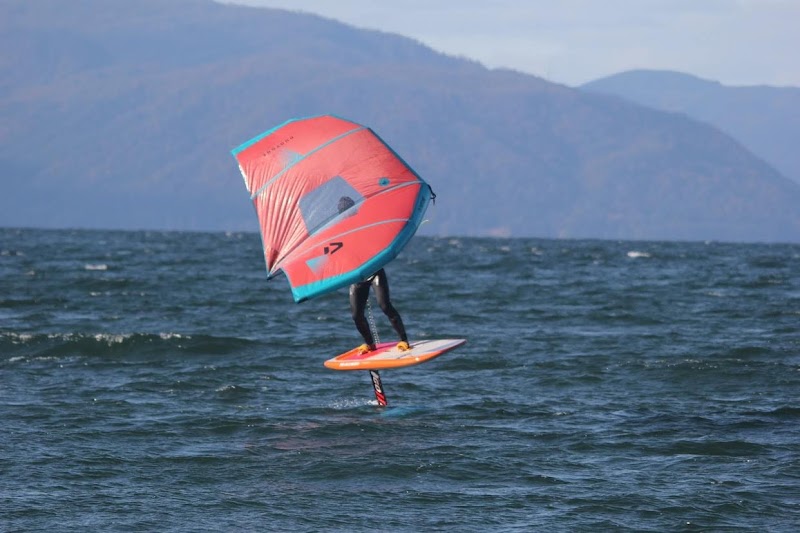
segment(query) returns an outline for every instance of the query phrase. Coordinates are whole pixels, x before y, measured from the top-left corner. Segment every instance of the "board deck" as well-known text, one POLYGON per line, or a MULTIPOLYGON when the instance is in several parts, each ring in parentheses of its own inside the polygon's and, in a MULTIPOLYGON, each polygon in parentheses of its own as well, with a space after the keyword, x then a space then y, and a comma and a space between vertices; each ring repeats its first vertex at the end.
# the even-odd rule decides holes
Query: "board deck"
POLYGON ((405 367, 423 363, 466 343, 466 339, 439 339, 437 340, 424 340, 410 343, 410 350, 402 351, 396 348, 396 343, 381 343, 377 345, 376 350, 363 354, 358 353, 358 347, 325 361, 324 365, 328 368, 336 370, 379 370, 405 367))

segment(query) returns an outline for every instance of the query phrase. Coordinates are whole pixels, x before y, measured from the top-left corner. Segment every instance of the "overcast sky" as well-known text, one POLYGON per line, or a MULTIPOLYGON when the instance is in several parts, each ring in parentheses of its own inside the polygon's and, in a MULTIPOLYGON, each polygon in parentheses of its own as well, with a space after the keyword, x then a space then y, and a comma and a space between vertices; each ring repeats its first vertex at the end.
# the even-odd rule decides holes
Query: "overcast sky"
POLYGON ((800 87, 800 0, 411 0, 222 0, 230 2, 314 13, 362 28, 376 29, 411 37, 440 52, 476 59, 488 67, 508 67, 572 86, 626 70, 642 68, 680 71, 729 85, 767 85, 800 87))

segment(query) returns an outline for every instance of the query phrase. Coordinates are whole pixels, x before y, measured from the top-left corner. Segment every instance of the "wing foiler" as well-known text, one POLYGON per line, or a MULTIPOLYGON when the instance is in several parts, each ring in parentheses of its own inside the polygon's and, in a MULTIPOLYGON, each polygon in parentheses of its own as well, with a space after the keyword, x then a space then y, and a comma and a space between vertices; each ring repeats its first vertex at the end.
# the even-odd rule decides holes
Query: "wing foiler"
POLYGON ((269 279, 282 270, 288 279, 295 302, 300 302, 332 291, 368 277, 395 258, 416 232, 433 195, 430 186, 407 165, 382 139, 366 126, 333 115, 325 115, 290 120, 246 142, 231 152, 238 163, 257 213, 269 279))

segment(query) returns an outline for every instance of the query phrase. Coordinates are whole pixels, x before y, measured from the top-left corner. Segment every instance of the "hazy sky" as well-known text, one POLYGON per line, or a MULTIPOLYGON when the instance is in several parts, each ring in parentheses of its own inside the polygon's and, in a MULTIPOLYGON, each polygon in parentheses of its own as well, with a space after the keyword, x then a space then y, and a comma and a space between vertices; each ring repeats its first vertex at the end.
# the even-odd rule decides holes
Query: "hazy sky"
POLYGON ((335 19, 361 28, 376 29, 411 37, 440 52, 476 59, 488 67, 508 67, 569 85, 576 85, 608 75, 635 68, 674 70, 733 85, 761 84, 800 87, 800 0, 409 0, 223 0, 228 2, 303 11, 335 19))

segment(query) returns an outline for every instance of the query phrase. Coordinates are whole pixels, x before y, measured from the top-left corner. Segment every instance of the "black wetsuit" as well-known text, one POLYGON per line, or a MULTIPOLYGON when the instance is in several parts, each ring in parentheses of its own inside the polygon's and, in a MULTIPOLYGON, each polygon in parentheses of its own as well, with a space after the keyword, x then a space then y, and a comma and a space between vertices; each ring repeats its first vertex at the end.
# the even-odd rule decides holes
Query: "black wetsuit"
POLYGON ((369 295, 370 285, 374 288, 377 301, 383 312, 387 316, 401 341, 408 342, 406 332, 401 317, 391 303, 390 298, 388 281, 384 269, 381 269, 372 276, 363 281, 355 283, 350 286, 349 295, 350 303, 353 319, 359 332, 367 344, 372 347, 375 343, 371 329, 364 313, 369 295))

